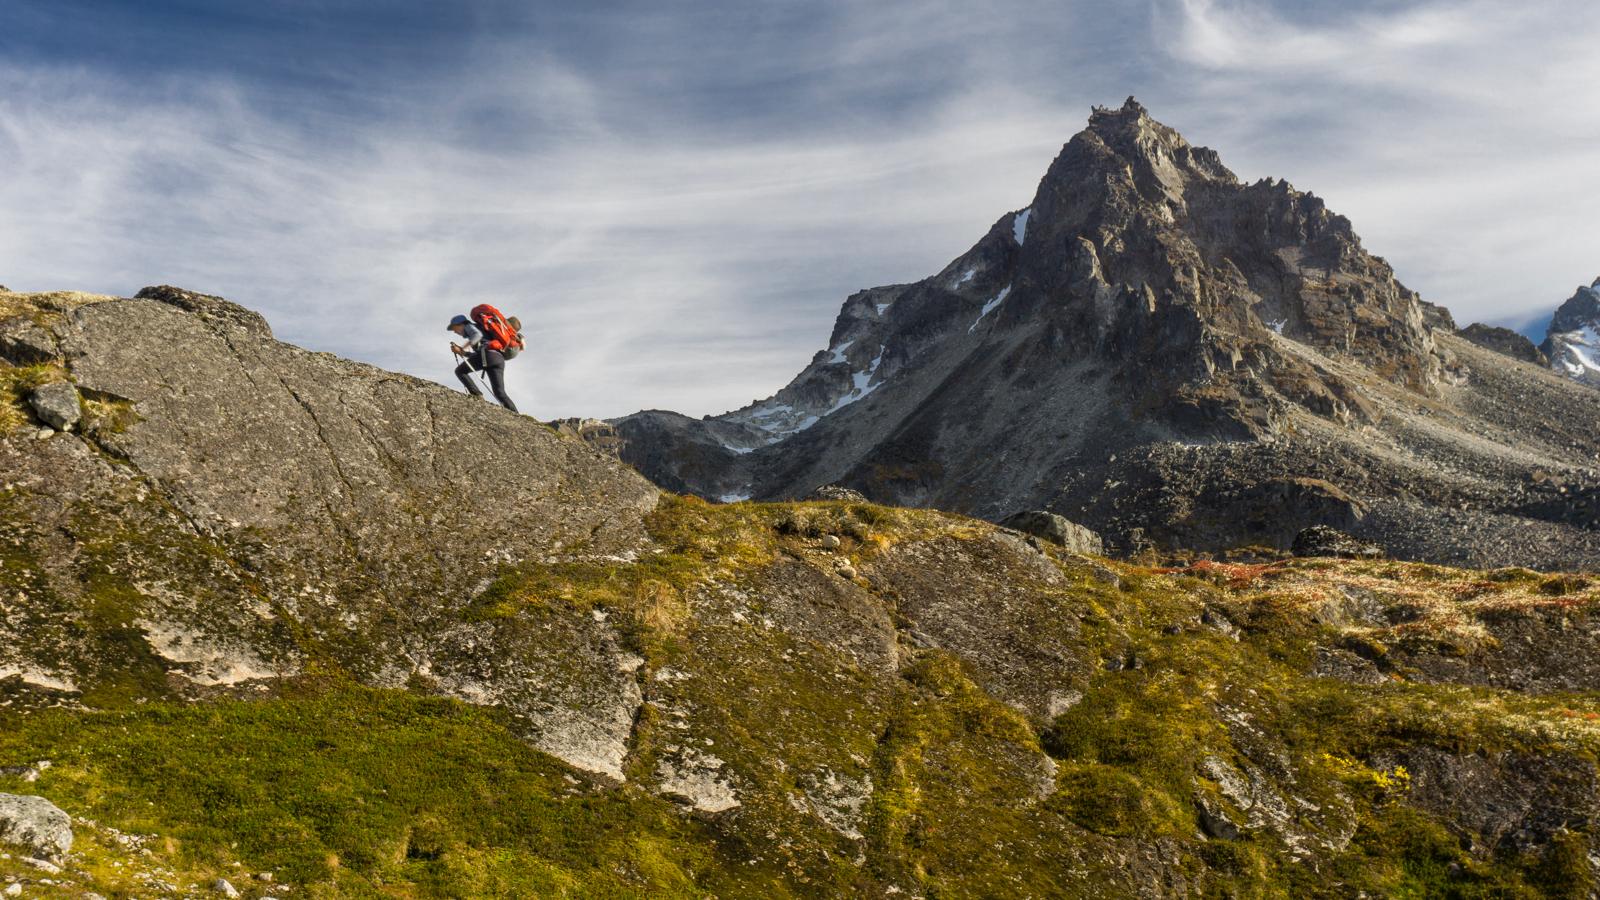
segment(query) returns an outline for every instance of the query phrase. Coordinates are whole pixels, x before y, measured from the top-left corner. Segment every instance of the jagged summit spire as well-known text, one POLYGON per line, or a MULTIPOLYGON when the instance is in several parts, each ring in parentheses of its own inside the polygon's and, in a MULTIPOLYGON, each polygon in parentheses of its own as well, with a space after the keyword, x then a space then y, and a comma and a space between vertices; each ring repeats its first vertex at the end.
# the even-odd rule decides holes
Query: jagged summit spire
POLYGON ((1132 116, 1148 116, 1148 111, 1134 96, 1130 94, 1119 109, 1114 110, 1109 107, 1096 105, 1091 108, 1091 115, 1132 116))
POLYGON ((1040 199, 1052 194, 1062 199, 1097 194, 1110 185, 1129 181, 1136 192, 1150 199, 1161 197, 1179 204, 1191 182, 1237 182, 1236 176, 1223 164, 1219 156, 1209 148, 1193 146, 1175 129, 1151 117, 1145 107, 1130 95, 1120 108, 1093 106, 1087 126, 1068 142, 1047 173, 1041 185, 1040 199))
POLYGON ((1098 105, 1091 108, 1088 130, 1103 135, 1118 132, 1136 131, 1153 126, 1182 140, 1175 131, 1154 121, 1149 115, 1147 109, 1130 95, 1122 106, 1116 109, 1098 105))

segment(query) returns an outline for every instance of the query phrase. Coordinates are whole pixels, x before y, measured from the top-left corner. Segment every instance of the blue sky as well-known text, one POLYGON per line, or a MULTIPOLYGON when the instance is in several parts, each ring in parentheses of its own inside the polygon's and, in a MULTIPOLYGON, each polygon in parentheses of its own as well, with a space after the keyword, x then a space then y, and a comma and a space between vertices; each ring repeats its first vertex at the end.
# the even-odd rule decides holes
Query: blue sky
POLYGON ((1328 199, 1406 282, 1465 321, 1518 322, 1545 312, 1600 273, 1600 6, 1587 0, 1311 3, 1304 0, 773 2, 288 2, 0 0, 0 282, 18 290, 79 289, 124 294, 161 282, 224 295, 266 312, 280 338, 448 382, 447 317, 484 299, 522 316, 534 329, 531 350, 510 368, 512 392, 535 415, 616 415, 651 406, 712 414, 772 393, 823 346, 840 302, 854 289, 926 277, 971 245, 1000 214, 1026 205, 1050 160, 1097 104, 1117 104, 1130 93, 1194 142, 1214 147, 1242 178, 1283 177, 1328 199))

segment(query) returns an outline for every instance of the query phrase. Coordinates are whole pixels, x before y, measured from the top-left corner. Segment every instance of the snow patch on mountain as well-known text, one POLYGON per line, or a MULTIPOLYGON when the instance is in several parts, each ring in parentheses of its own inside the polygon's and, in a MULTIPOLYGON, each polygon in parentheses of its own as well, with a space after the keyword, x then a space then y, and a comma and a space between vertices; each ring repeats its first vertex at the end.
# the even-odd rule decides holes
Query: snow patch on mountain
MULTIPOLYGON (((807 429, 816 424, 820 417, 798 409, 787 403, 778 403, 774 397, 757 405, 748 412, 730 418, 748 425, 767 434, 761 446, 769 446, 791 435, 807 429)), ((754 451, 755 447, 747 449, 724 443, 725 448, 741 454, 754 451)))
POLYGON ((1600 278, 1590 286, 1579 288, 1572 297, 1560 306, 1552 318, 1545 342, 1541 348, 1548 358, 1550 367, 1555 371, 1584 384, 1600 387, 1600 278))
POLYGON ((831 350, 830 364, 835 364, 845 362, 844 352, 855 342, 851 340, 843 343, 831 350))
POLYGON ((1001 304, 1009 294, 1011 290, 1011 285, 1007 285, 995 297, 985 304, 977 318, 969 328, 969 334, 974 332, 979 323, 991 312, 1001 304))
POLYGON ((1578 330, 1551 335, 1551 342, 1557 353, 1551 360, 1552 366, 1575 378, 1587 380, 1600 378, 1600 330, 1593 325, 1578 330))
POLYGON ((1027 227, 1032 212, 1031 207, 1017 214, 1013 226, 1013 232, 1016 243, 1020 246, 1024 244, 1027 227))
POLYGON ((877 355, 871 362, 868 369, 863 372, 854 373, 852 377, 853 385, 851 391, 838 399, 828 411, 829 414, 858 401, 873 392, 881 383, 873 384, 872 380, 881 365, 885 348, 881 345, 877 355))

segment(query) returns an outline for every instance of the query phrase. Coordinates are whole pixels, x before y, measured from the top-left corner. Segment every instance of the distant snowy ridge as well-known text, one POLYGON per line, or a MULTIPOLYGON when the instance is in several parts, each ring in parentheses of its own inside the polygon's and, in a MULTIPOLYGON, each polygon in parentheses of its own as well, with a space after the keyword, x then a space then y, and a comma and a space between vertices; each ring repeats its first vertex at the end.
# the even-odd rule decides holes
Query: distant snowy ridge
MULTIPOLYGON (((908 331, 915 335, 929 308, 925 296, 898 288, 864 292, 849 299, 832 340, 791 384, 770 397, 714 418, 718 422, 743 427, 719 434, 715 444, 739 458, 776 445, 817 425, 824 419, 871 396, 918 360, 931 335, 917 334, 912 347, 902 343, 908 331), (915 300, 890 318, 897 301, 908 296, 915 300), (886 376, 883 363, 892 355, 898 362, 886 376), (866 349, 876 343, 877 350, 869 361, 864 359, 866 349)), ((996 222, 996 242, 963 255, 932 283, 953 293, 961 293, 969 305, 981 284, 985 295, 995 289, 989 285, 1015 270, 1016 249, 1026 242, 1034 211, 1032 205, 996 222)), ((985 301, 966 331, 975 334, 980 324, 1012 294, 1014 285, 1009 282, 985 301)), ((738 491, 719 496, 727 487, 708 495, 731 503, 740 497, 738 491)), ((959 324, 951 323, 951 330, 958 334, 959 324)))
POLYGON ((1541 348, 1549 359, 1550 367, 1557 372, 1585 384, 1600 388, 1600 279, 1596 279, 1589 287, 1580 287, 1570 299, 1563 303, 1552 318, 1547 336, 1541 348))

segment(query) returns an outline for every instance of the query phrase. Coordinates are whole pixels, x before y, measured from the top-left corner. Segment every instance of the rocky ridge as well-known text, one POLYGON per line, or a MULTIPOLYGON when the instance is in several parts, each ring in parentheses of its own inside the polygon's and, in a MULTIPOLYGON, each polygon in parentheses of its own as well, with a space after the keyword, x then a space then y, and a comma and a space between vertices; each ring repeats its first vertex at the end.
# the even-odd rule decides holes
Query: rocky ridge
POLYGON ((1600 414, 1596 398, 1530 365, 1511 366, 1454 333, 1450 316, 1400 284, 1388 263, 1364 250, 1350 223, 1314 196, 1275 179, 1243 184, 1210 149, 1194 147, 1131 100, 1120 109, 1098 109, 1050 167, 1029 207, 1003 216, 973 248, 923 282, 865 290, 846 299, 826 348, 776 396, 704 421, 652 410, 617 420, 629 461, 666 488, 718 500, 799 498, 820 484, 839 483, 882 502, 949 509, 994 520, 1039 507, 1095 529, 1122 552, 1144 544, 1212 550, 1253 543, 1285 548, 1304 526, 1328 524, 1416 559, 1570 567, 1600 556, 1593 502, 1600 487, 1600 438, 1576 424, 1600 414))
POLYGON ((1506 328, 1474 323, 1459 332, 1461 337, 1477 345, 1538 366, 1547 366, 1550 362, 1543 352, 1527 338, 1521 334, 1506 328))
POLYGON ((38 896, 242 896, 569 894, 678 897, 1394 895, 1457 892, 1594 897, 1600 847, 1597 577, 1321 558, 1157 565, 1101 559, 960 515, 876 506, 836 488, 812 503, 717 505, 666 495, 587 442, 437 386, 278 343, 260 318, 220 298, 163 288, 138 299, 0 293, 0 334, 13 335, 0 376, 0 793, 45 798, 69 817, 73 841, 48 871, 25 861, 21 846, 0 851, 0 880, 38 896), (51 384, 71 386, 81 415, 68 431, 46 426, 28 399, 51 384))

